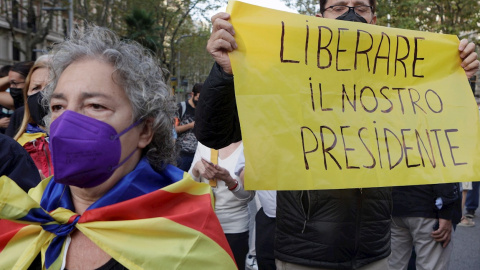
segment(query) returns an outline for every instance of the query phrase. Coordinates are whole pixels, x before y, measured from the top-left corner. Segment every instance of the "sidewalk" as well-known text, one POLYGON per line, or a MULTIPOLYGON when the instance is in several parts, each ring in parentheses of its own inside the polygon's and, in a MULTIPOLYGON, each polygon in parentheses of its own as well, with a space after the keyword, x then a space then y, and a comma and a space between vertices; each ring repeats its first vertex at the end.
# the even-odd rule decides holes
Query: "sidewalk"
POLYGON ((449 270, 473 270, 480 269, 480 224, 479 209, 476 214, 477 216, 473 219, 475 222, 475 227, 462 227, 458 226, 453 236, 454 248, 450 261, 449 270))

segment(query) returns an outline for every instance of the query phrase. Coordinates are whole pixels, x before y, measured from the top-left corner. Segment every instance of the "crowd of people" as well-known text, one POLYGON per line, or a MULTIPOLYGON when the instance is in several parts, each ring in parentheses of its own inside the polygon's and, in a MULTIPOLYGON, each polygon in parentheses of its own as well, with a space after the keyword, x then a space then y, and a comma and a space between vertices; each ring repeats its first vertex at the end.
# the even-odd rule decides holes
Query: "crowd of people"
MULTIPOLYGON (((282 191, 244 190, 245 161, 241 128, 236 105, 234 76, 228 53, 237 49, 234 27, 229 21, 229 14, 221 12, 212 17, 212 33, 206 48, 216 61, 207 79, 194 85, 189 100, 176 104, 164 80, 163 71, 151 54, 136 43, 122 40, 108 29, 92 26, 82 32, 76 32, 67 40, 54 46, 51 53, 33 62, 21 62, 0 68, 0 177, 0 203, 0 269, 15 267, 26 269, 179 269, 303 269, 447 269, 452 249, 452 235, 456 226, 472 227, 479 199, 479 182, 359 189, 282 191), (256 198, 259 209, 248 209, 256 198), (248 228, 251 222, 255 223, 253 232, 248 228), (130 247, 143 247, 136 253, 130 247)), ((319 17, 365 23, 376 24, 376 0, 321 0, 319 17)), ((474 75, 480 66, 473 42, 462 40, 458 48, 462 66, 468 79, 474 75)))

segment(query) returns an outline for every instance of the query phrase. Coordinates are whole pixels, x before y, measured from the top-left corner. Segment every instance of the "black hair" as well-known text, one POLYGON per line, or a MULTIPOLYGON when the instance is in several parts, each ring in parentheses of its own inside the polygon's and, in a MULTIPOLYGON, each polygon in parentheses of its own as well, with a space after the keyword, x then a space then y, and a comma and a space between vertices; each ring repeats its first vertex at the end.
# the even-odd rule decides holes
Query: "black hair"
POLYGON ((25 78, 26 78, 30 70, 34 63, 33 61, 26 61, 24 62, 19 62, 13 65, 10 70, 16 72, 20 74, 25 78))
POLYGON ((201 92, 201 90, 203 87, 203 83, 198 83, 194 84, 194 85, 192 89, 192 93, 195 95, 196 95, 201 92))
MULTIPOLYGON (((320 0, 320 13, 323 14, 325 12, 326 6, 325 6, 327 1, 329 0, 320 0)), ((369 0, 369 3, 371 7, 372 5, 372 10, 374 14, 376 11, 376 0, 369 0)))
POLYGON ((3 77, 9 76, 8 75, 8 74, 12 67, 11 65, 6 65, 0 68, 0 78, 3 77))

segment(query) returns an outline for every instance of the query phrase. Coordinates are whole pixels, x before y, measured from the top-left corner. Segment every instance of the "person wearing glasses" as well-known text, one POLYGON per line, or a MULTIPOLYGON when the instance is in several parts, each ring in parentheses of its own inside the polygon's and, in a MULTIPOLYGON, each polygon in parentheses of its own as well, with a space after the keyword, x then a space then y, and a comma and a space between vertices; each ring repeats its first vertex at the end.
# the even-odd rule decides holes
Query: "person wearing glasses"
MULTIPOLYGON (((355 1, 361 4, 353 6, 348 6, 343 3, 338 4, 325 7, 317 16, 320 17, 330 18, 334 17, 339 20, 352 21, 372 24, 376 24, 376 17, 374 13, 375 2, 371 4, 367 5, 359 1, 355 1)), ((341 2, 349 2, 347 1, 338 1, 341 2)), ((320 2, 326 2, 325 0, 320 2)))
POLYGON ((10 65, 5 65, 0 68, 0 133, 4 134, 7 127, 8 127, 10 120, 10 116, 12 115, 13 111, 6 107, 2 106, 3 102, 1 101, 4 100, 8 95, 8 100, 10 100, 10 98, 9 93, 5 92, 3 92, 9 88, 8 74, 12 66, 10 65))
POLYGON ((35 62, 28 61, 26 62, 20 62, 13 65, 10 70, 8 74, 8 81, 10 86, 9 89, 9 96, 3 93, 0 97, 1 105, 7 107, 11 109, 16 109, 24 105, 22 90, 25 85, 25 81, 28 74, 30 70, 34 63, 35 62))
POLYGON ((13 114, 11 115, 9 123, 5 132, 6 135, 13 138, 16 132, 22 121, 24 112, 24 101, 22 92, 25 85, 25 81, 28 74, 34 63, 35 62, 29 61, 24 62, 20 62, 13 65, 10 70, 7 77, 8 78, 9 92, 0 92, 0 105, 10 109, 14 110, 13 114))
MULTIPOLYGON (((392 201, 391 187, 379 188, 331 190, 277 191, 276 225, 274 250, 276 269, 357 269, 382 270, 389 269, 388 258, 391 252, 391 242, 390 233, 392 201)), ((235 98, 233 72, 228 53, 237 49, 233 25, 229 21, 230 14, 226 13, 218 13, 212 17, 212 33, 207 45, 207 49, 214 59, 215 63, 206 81, 197 106, 195 132, 198 140, 208 147, 219 149, 242 139, 235 98)), ((321 0, 319 17, 372 24, 376 24, 377 19, 375 14, 376 0, 321 0)), ((476 58, 475 45, 463 39, 458 50, 467 76, 472 75, 478 70, 479 62, 476 58)), ((261 231, 266 228, 256 228, 261 231)))

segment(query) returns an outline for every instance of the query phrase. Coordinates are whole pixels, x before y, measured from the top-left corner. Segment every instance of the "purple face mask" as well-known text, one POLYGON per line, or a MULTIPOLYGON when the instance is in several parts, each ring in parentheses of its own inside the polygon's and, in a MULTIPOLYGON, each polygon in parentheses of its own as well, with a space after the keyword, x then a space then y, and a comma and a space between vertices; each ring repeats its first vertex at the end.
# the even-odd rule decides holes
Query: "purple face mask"
POLYGON ((114 171, 129 159, 136 150, 135 150, 126 158, 120 164, 121 150, 121 145, 119 137, 138 125, 142 121, 137 121, 118 134, 114 128, 106 123, 90 117, 71 111, 67 110, 51 124, 50 131, 50 145, 52 156, 54 171, 54 180, 58 183, 75 186, 83 188, 89 188, 97 186, 105 182, 112 175, 114 171))

